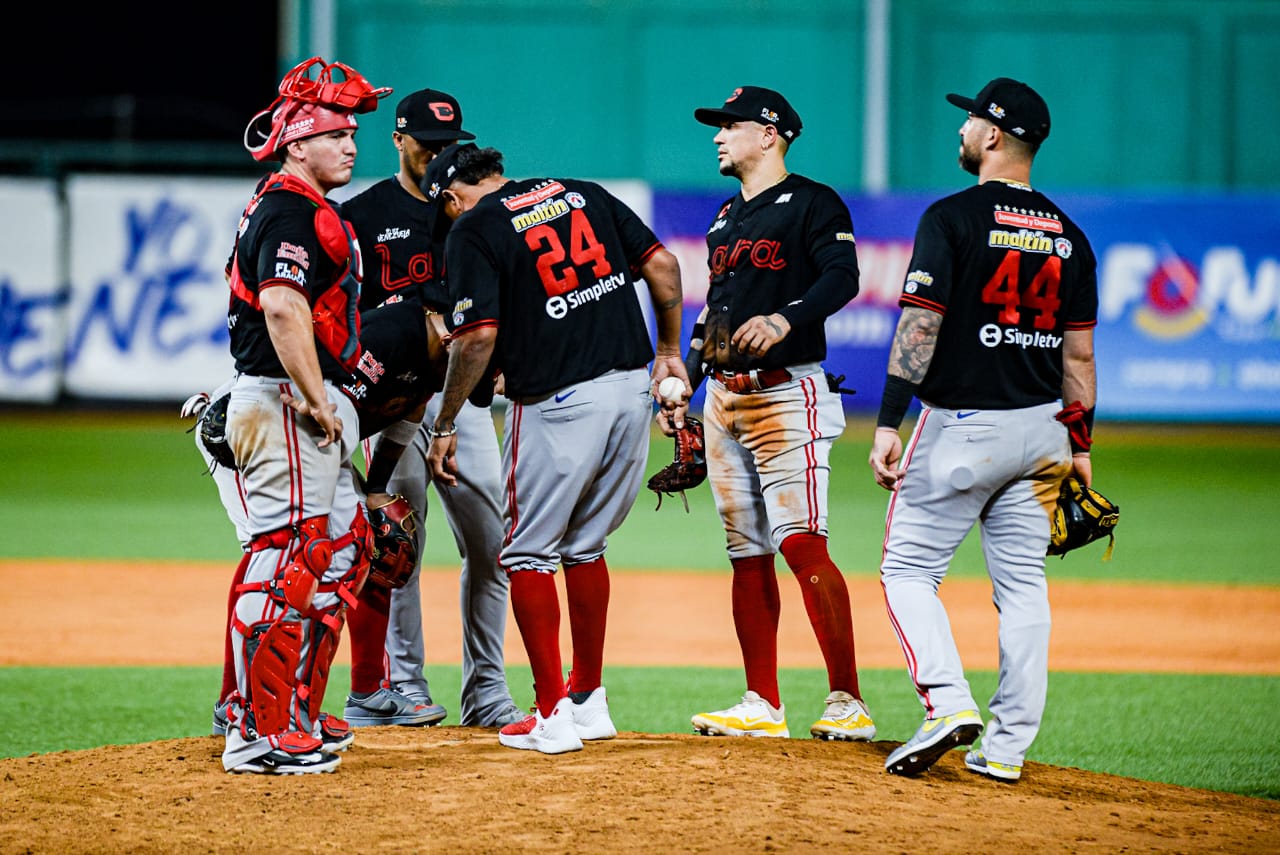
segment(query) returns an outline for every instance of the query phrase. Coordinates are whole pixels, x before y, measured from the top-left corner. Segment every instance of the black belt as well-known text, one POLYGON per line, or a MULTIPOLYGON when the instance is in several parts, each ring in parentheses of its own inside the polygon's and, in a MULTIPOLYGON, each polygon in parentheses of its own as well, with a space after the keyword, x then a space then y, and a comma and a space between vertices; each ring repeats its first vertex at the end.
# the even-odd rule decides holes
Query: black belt
POLYGON ((722 384, 728 390, 738 394, 742 394, 765 390, 785 383, 793 379, 791 374, 785 367, 775 369, 754 369, 747 371, 728 371, 714 370, 710 372, 710 376, 722 384))

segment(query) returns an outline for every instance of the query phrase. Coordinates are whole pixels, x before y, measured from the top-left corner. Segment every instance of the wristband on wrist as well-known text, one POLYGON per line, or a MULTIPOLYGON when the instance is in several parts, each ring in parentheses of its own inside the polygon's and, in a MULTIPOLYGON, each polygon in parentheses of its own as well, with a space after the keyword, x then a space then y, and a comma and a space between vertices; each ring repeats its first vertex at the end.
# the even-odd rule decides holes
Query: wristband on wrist
POLYGON ((1088 453, 1093 442, 1092 438, 1094 419, 1096 407, 1084 408, 1080 402, 1076 401, 1062 409, 1055 417, 1067 427, 1071 449, 1073 453, 1088 453))
POLYGON ((433 439, 453 436, 457 434, 457 429, 456 425, 452 425, 447 429, 439 429, 434 425, 427 428, 428 436, 433 439))
POLYGON ((897 430, 901 424, 918 388, 918 384, 896 375, 888 374, 886 380, 877 421, 877 427, 886 427, 897 430))

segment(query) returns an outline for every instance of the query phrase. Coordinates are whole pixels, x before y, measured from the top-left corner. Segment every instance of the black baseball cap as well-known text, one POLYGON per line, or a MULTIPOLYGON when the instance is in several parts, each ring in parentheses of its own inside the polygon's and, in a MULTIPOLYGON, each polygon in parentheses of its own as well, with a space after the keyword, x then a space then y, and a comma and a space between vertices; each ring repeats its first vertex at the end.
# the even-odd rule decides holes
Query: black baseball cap
POLYGON ((1050 117, 1047 105, 1041 96, 1027 84, 1010 78, 1002 77, 991 80, 973 99, 955 94, 948 94, 946 98, 951 104, 989 121, 1023 141, 1037 145, 1049 136, 1050 128, 1050 117))
POLYGON ((694 117, 698 122, 712 126, 719 126, 727 122, 752 121, 765 125, 774 125, 782 136, 789 142, 793 142, 801 133, 802 123, 797 113, 780 93, 769 89, 752 86, 736 88, 721 108, 699 108, 694 111, 694 117))
POLYGON ((474 140, 476 135, 461 129, 462 112, 458 102, 453 96, 438 90, 422 89, 409 94, 400 101, 396 109, 395 130, 422 142, 435 142, 443 140, 474 140))

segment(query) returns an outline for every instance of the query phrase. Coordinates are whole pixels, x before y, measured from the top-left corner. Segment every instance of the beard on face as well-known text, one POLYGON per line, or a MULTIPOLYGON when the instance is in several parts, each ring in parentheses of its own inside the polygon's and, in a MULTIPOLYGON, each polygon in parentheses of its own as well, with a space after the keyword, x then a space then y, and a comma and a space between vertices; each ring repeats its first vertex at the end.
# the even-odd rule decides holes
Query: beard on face
POLYGON ((962 143, 958 160, 960 167, 971 175, 978 176, 981 164, 981 155, 979 151, 962 143))

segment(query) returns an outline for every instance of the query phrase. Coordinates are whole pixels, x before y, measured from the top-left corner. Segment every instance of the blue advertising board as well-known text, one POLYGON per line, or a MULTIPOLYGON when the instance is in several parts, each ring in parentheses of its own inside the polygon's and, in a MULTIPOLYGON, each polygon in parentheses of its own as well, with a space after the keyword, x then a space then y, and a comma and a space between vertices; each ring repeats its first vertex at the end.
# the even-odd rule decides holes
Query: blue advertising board
MULTIPOLYGON (((1085 231, 1098 258, 1099 322, 1096 332, 1100 418, 1135 420, 1253 422, 1280 421, 1280 196, 1051 195, 1085 231)), ((844 399, 849 412, 870 413, 878 408, 890 345, 898 314, 897 301, 908 267, 916 221, 936 195, 846 196, 857 236, 861 281, 861 294, 827 321, 828 371, 847 377, 843 385, 857 391, 844 399)), ((685 281, 685 337, 706 300, 705 230, 728 194, 654 192, 653 224, 658 236, 679 256, 685 281)), ((701 407, 701 391, 693 405, 701 407)))

